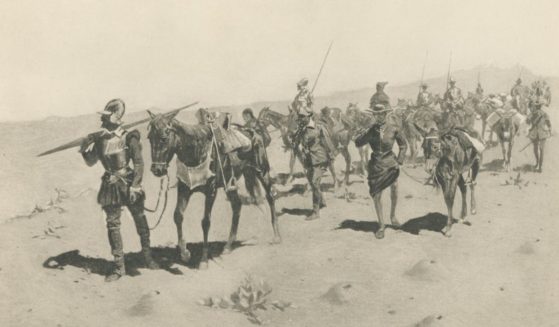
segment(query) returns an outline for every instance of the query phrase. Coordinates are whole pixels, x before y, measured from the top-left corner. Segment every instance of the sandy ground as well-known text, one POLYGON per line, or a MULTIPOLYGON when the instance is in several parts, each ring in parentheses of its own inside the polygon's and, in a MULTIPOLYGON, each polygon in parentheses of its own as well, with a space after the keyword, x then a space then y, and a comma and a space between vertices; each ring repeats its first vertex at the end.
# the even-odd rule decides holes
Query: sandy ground
MULTIPOLYGON (((35 141, 19 156, 5 157, 3 196, 6 206, 25 203, 29 212, 40 197, 36 194, 50 194, 55 187, 64 187, 71 196, 60 204, 64 211, 50 210, 28 218, 5 216, 0 230, 0 325, 5 326, 220 326, 252 326, 246 317, 237 311, 200 306, 197 301, 212 296, 228 296, 248 274, 266 280, 272 288, 271 299, 292 302, 292 308, 257 312, 267 326, 559 326, 559 269, 557 249, 559 175, 554 169, 558 164, 557 139, 550 140, 543 175, 527 171, 526 166, 533 163, 531 148, 519 154, 518 149, 528 141, 521 136, 515 146, 514 163, 517 171, 511 174, 499 171, 500 149, 492 148, 486 152, 477 188, 478 214, 470 217, 472 226, 456 224, 450 239, 440 233, 447 216, 441 192, 417 183, 404 174, 400 176, 399 220, 406 223, 402 231, 388 230, 384 240, 375 240, 374 232, 378 226, 363 178, 353 175, 349 189, 354 195, 349 203, 333 194, 330 176, 324 179, 328 207, 324 209, 320 220, 308 222, 303 219, 311 207, 310 194, 303 195, 300 186, 278 199, 283 244, 271 246, 272 232, 268 216, 254 206, 243 207, 239 239, 245 242, 228 255, 220 255, 230 224, 231 210, 221 190, 214 209, 210 235, 213 257, 205 271, 195 269, 200 254, 202 203, 200 194, 193 197, 186 215, 185 233, 194 257, 188 265, 179 264, 175 250, 176 232, 172 217, 176 190, 171 191, 169 207, 159 228, 152 233, 155 257, 166 269, 152 271, 142 268, 139 242, 131 217, 124 212, 122 228, 129 274, 116 283, 104 283, 104 276, 110 254, 102 212, 95 202, 100 168, 88 169, 74 151, 31 162, 22 159, 40 148, 35 141), (505 185, 519 174, 522 181, 519 185, 505 185)), ((286 157, 275 140, 270 151, 277 172, 286 172, 286 157)), ((150 206, 155 202, 158 180, 149 173, 145 176, 150 206)), ((408 173, 419 178, 425 177, 422 168, 406 167, 408 173)), ((149 215, 150 224, 155 224, 156 215, 149 215)), ((459 213, 459 199, 457 195, 455 214, 459 213)), ((48 144, 55 144, 57 140, 48 139, 48 144)))

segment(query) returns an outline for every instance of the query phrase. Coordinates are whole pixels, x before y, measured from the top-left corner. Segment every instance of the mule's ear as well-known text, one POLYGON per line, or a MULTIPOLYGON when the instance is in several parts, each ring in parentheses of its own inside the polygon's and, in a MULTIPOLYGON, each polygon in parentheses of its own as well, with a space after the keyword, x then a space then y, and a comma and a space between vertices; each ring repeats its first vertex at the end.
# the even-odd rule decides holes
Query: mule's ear
POLYGON ((175 112, 170 113, 166 115, 167 118, 172 119, 173 119, 178 115, 179 111, 175 111, 175 112))
POLYGON ((156 115, 154 114, 149 110, 147 110, 148 113, 151 119, 155 119, 156 115))

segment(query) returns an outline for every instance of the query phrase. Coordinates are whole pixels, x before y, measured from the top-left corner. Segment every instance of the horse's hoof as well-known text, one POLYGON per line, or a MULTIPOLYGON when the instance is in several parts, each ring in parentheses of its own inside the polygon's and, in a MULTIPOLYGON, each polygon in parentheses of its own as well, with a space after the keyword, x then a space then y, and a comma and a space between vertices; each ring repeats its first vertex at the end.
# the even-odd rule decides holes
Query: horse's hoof
POLYGON ((231 253, 232 251, 231 247, 230 246, 226 246, 222 252, 222 255, 227 255, 231 253))
POLYGON ((384 229, 380 229, 375 233, 375 237, 378 239, 383 239, 384 237, 384 229))
POLYGON ((207 270, 208 268, 208 262, 206 261, 202 261, 201 263, 200 261, 199 268, 197 269, 202 270, 207 270))
POLYGON ((441 231, 443 235, 447 237, 451 237, 451 228, 447 226, 448 227, 446 227, 441 231))
POLYGON ((277 236, 275 236, 271 242, 270 244, 274 245, 279 244, 281 244, 282 240, 281 237, 277 236))
POLYGON ((461 223, 467 226, 471 226, 472 224, 471 222, 465 219, 461 219, 461 223))
POLYGON ((178 246, 179 250, 179 253, 181 262, 186 263, 188 263, 191 258, 191 254, 189 250, 184 246, 178 246))
POLYGON ((471 209, 471 215, 476 215, 477 214, 477 210, 475 209, 471 209))

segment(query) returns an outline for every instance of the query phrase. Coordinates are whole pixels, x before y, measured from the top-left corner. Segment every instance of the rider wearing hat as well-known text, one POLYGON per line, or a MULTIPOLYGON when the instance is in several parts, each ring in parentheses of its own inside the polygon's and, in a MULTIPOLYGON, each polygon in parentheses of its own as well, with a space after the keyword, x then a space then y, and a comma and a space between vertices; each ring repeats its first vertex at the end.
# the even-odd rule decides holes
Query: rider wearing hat
POLYGON ((108 102, 104 111, 100 112, 103 132, 99 137, 89 136, 82 144, 80 151, 87 165, 91 166, 100 161, 105 170, 98 195, 97 200, 106 214, 106 223, 108 231, 108 236, 115 265, 114 269, 104 280, 108 282, 116 280, 125 274, 125 264, 122 239, 120 232, 120 218, 122 206, 127 206, 134 220, 140 239, 143 254, 147 268, 152 269, 157 269, 159 265, 152 259, 150 247, 150 232, 144 212, 144 202, 145 196, 141 185, 144 165, 141 150, 140 134, 137 130, 127 131, 122 127, 122 118, 125 112, 125 103, 119 99, 115 99, 108 102))
POLYGON ((464 98, 463 98, 461 89, 456 86, 456 81, 452 76, 449 81, 449 85, 450 85, 447 91, 445 92, 444 97, 444 101, 446 102, 448 109, 453 110, 462 109, 464 104, 464 98))
POLYGON ((382 191, 390 186, 391 190, 391 207, 390 218, 393 225, 400 226, 395 214, 398 193, 397 184, 397 179, 400 171, 399 166, 403 164, 407 147, 405 139, 396 122, 392 121, 391 116, 387 115, 393 110, 380 103, 376 103, 370 112, 374 115, 375 122, 369 129, 360 132, 355 140, 356 147, 360 147, 369 144, 373 151, 368 166, 368 176, 369 192, 373 199, 375 208, 379 221, 380 228, 374 235, 379 239, 383 238, 385 227, 381 199, 382 191), (393 153, 392 149, 395 142, 399 145, 399 149, 398 157, 393 153))
POLYGON ((431 93, 427 91, 428 86, 425 82, 421 84, 421 89, 417 96, 416 105, 418 108, 429 107, 431 106, 433 102, 433 98, 431 93))
POLYGON ((388 95, 384 92, 384 87, 389 83, 387 82, 377 82, 376 87, 376 93, 372 96, 370 100, 370 104, 369 108, 374 109, 376 105, 381 104, 384 108, 388 109, 392 108, 390 106, 390 99, 388 95))
POLYGON ((308 89, 308 82, 309 82, 307 78, 302 78, 297 84, 297 88, 298 92, 293 101, 291 105, 292 110, 295 110, 299 115, 303 115, 307 116, 312 115, 313 111, 312 107, 313 103, 313 99, 312 95, 308 89))

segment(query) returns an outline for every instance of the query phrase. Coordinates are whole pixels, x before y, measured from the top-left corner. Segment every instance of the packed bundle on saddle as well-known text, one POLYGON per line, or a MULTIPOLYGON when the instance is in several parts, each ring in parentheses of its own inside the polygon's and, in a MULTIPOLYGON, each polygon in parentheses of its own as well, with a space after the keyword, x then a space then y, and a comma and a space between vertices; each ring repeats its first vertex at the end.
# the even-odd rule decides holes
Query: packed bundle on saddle
POLYGON ((215 120, 209 123, 212 128, 212 131, 216 141, 221 150, 226 154, 230 154, 234 152, 241 153, 250 151, 252 148, 252 143, 251 138, 247 131, 245 131, 237 125, 232 123, 231 113, 217 113, 215 120))
POLYGON ((517 126, 519 126, 526 121, 526 117, 520 113, 515 109, 505 109, 499 108, 490 114, 487 118, 487 122, 488 126, 492 129, 501 119, 512 119, 513 123, 517 126))

